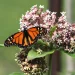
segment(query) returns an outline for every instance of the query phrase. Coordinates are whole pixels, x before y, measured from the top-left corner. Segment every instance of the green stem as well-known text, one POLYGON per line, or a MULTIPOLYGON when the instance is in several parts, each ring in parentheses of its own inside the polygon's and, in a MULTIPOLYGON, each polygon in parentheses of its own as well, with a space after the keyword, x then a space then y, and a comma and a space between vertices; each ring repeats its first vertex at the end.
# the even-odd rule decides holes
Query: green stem
POLYGON ((49 56, 49 60, 48 67, 49 65, 48 75, 51 75, 52 71, 52 55, 54 54, 50 54, 49 56))
POLYGON ((40 75, 43 75, 42 71, 40 75))
POLYGON ((3 45, 5 44, 0 44, 1 47, 5 46, 3 45))

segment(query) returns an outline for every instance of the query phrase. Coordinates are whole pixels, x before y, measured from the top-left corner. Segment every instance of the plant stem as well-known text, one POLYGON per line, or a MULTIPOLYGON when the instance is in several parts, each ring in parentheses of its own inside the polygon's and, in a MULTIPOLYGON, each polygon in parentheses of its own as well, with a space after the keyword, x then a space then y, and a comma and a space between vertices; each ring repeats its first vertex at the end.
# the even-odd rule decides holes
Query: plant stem
POLYGON ((40 75, 43 75, 42 71, 40 75))
POLYGON ((0 46, 4 46, 4 44, 0 44, 0 46))
POLYGON ((52 71, 52 55, 54 54, 50 54, 49 56, 49 60, 48 67, 49 65, 48 75, 51 75, 52 71))

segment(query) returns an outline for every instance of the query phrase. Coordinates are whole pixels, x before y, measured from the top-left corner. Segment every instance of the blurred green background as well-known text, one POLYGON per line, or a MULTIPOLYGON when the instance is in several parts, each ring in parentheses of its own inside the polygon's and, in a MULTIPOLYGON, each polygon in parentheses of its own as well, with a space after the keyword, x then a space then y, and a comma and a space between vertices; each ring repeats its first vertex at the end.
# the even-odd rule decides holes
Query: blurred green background
MULTIPOLYGON (((19 27, 20 27, 19 20, 21 17, 23 13, 24 15, 26 11, 29 10, 30 10, 31 7, 36 4, 39 6, 40 5, 44 5, 46 10, 48 7, 48 0, 0 0, 0 44, 3 44, 5 39, 10 35, 18 31, 19 27)), ((7 47, 9 48, 5 47, 0 47, 0 75, 8 75, 12 73, 13 72, 20 72, 20 68, 19 67, 14 60, 15 58, 15 53, 19 52, 19 48, 17 47, 7 47)))
MULTIPOLYGON (((36 4, 39 6, 40 5, 44 5, 45 7, 44 11, 45 10, 48 8, 48 0, 0 0, 0 44, 3 44, 5 39, 12 34, 18 31, 18 30, 20 26, 19 21, 23 13, 24 15, 26 11, 29 10, 30 10, 31 7, 36 4)), ((15 55, 18 51, 19 53, 19 48, 17 47, 7 47, 9 48, 5 47, 0 47, 0 75, 8 75, 12 73, 13 72, 21 72, 19 67, 15 61, 14 62, 15 56, 15 55)), ((71 8, 68 7, 68 8, 71 12, 70 14, 71 18, 71 22, 75 23, 75 7, 74 9, 75 4, 75 0, 67 0, 66 4, 65 1, 66 0, 61 0, 64 1, 62 9, 63 8, 64 8, 63 11, 64 11, 66 10, 67 13, 69 12, 67 10, 65 8, 67 4, 68 1, 71 1, 71 8)), ((66 72, 66 65, 68 61, 66 62, 65 63, 66 59, 66 57, 68 57, 66 56, 71 57, 67 55, 65 54, 65 58, 64 59, 64 54, 62 54, 61 60, 62 64, 61 62, 62 68, 62 73, 63 71, 66 72)), ((60 73, 60 75, 67 75, 64 73, 65 74, 61 73, 60 73)), ((75 59, 71 59, 74 60, 71 62, 75 62, 75 59)), ((74 71, 75 69, 72 71, 74 71)))

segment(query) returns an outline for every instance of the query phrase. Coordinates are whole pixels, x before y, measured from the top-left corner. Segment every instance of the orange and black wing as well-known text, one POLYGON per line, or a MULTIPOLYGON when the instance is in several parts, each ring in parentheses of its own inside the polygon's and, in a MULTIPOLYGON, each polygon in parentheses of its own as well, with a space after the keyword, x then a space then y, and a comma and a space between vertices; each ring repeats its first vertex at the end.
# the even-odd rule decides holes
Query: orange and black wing
POLYGON ((8 46, 15 45, 19 45, 17 46, 21 45, 22 45, 23 40, 22 42, 24 34, 23 32, 18 32, 10 36, 5 40, 4 45, 8 47, 8 46))
MULTIPOLYGON (((33 28, 29 28, 28 30, 25 29, 24 31, 18 32, 12 35, 5 40, 4 45, 8 47, 9 46, 13 45, 17 45, 19 47, 23 48, 31 45, 36 42, 40 34, 41 34, 44 32, 40 33, 40 31, 39 27, 31 27, 33 28)), ((44 29, 43 28, 43 30, 44 30, 44 29)))
POLYGON ((31 28, 27 30, 21 31, 23 32, 18 32, 12 35, 5 40, 4 45, 8 47, 8 46, 15 45, 19 46, 20 47, 26 47, 34 43, 37 39, 37 37, 39 34, 38 28, 34 27, 32 28, 31 28))
MULTIPOLYGON (((26 41, 29 46, 36 42, 41 35, 46 33, 46 29, 44 28, 39 29, 41 28, 39 27, 34 27, 30 28, 28 30, 24 30, 25 36, 23 40, 26 41)), ((27 43, 23 42, 23 46, 27 45, 25 44, 27 43)))

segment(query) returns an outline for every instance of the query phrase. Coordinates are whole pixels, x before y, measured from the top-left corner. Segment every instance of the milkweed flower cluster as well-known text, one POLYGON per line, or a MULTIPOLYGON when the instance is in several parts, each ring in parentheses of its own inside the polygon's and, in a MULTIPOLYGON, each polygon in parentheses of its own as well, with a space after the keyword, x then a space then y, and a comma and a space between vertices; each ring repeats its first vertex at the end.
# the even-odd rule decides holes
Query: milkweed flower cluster
MULTIPOLYGON (((41 39, 45 41, 48 45, 49 46, 47 49, 47 46, 46 48, 44 43, 43 48, 42 47, 41 49, 42 45, 41 47, 37 45, 35 44, 37 47, 39 47, 41 48, 38 48, 39 50, 43 49, 43 50, 45 49, 50 50, 50 43, 52 43, 55 47, 56 45, 57 49, 61 47, 66 51, 70 52, 74 52, 75 50, 75 24, 70 24, 67 20, 65 14, 65 12, 61 12, 61 16, 57 18, 56 16, 56 12, 52 12, 48 10, 44 11, 43 8, 44 10, 44 6, 40 5, 38 8, 37 5, 35 5, 31 7, 30 11, 27 11, 25 15, 22 15, 22 18, 20 20, 20 29, 18 30, 23 31, 25 30, 23 29, 28 29, 34 27, 40 27, 40 28, 42 27, 46 29, 47 31, 46 35, 43 35, 43 37, 41 36, 42 38, 41 39), (54 31, 53 30, 51 37, 50 35, 50 31, 52 27, 56 27, 54 31), (56 21, 57 19, 57 23, 56 21)), ((44 58, 46 57, 40 58, 38 58, 31 60, 28 61, 27 57, 29 50, 29 49, 26 50, 25 48, 25 50, 21 50, 16 57, 17 57, 17 61, 20 66, 22 71, 25 73, 33 75, 40 75, 40 73, 46 71, 45 69, 47 68, 46 63, 44 58)))
POLYGON ((30 75, 28 74, 35 75, 39 75, 43 72, 44 72, 48 71, 46 70, 47 68, 46 61, 45 63, 45 58, 44 57, 38 58, 36 58, 32 60, 28 60, 27 58, 28 50, 29 49, 25 50, 27 49, 25 49, 21 50, 18 54, 17 52, 16 56, 17 59, 16 60, 18 64, 21 68, 21 69, 25 74, 30 75))
POLYGON ((71 24, 68 22, 67 21, 65 14, 65 12, 62 12, 60 17, 58 18, 57 27, 56 25, 56 30, 54 32, 52 36, 52 41, 54 41, 54 42, 58 47, 62 46, 64 49, 65 50, 69 52, 74 52, 75 48, 75 24, 71 24))
POLYGON ((20 31, 23 31, 25 29, 23 28, 28 29, 29 28, 38 26, 46 28, 47 30, 50 29, 51 26, 54 25, 56 18, 56 12, 52 12, 48 10, 44 11, 46 12, 43 11, 44 7, 45 6, 40 5, 38 8, 37 5, 35 5, 31 7, 30 11, 27 11, 25 15, 22 15, 22 18, 20 18, 20 31))

